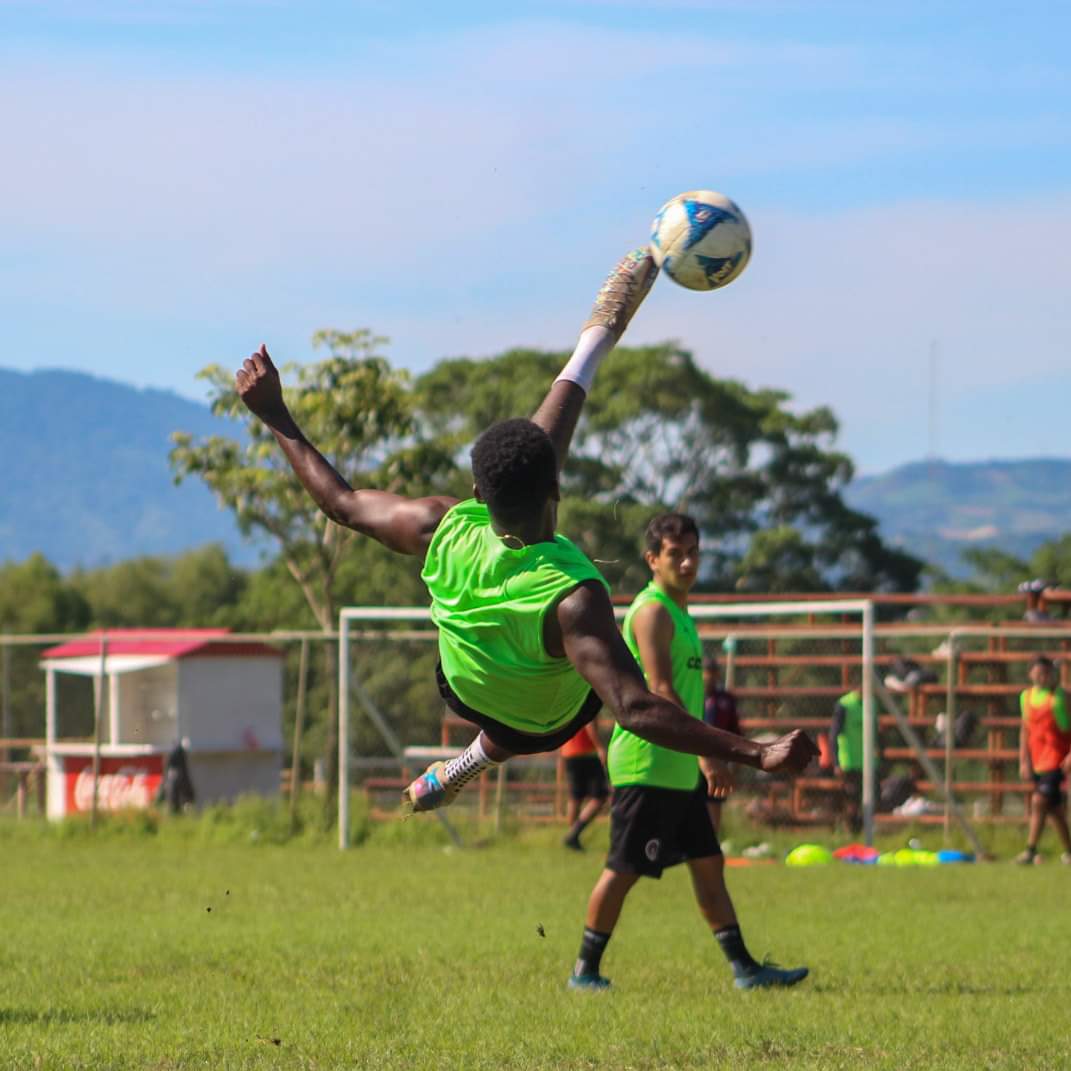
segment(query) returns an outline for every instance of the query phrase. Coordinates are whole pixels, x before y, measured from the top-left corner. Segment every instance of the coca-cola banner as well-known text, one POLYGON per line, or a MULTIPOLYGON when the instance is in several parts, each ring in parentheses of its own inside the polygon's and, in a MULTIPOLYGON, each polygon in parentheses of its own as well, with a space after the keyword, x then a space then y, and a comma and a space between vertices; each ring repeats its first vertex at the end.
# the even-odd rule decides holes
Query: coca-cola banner
MULTIPOLYGON (((162 780, 163 762, 162 754, 132 757, 101 757, 97 793, 97 805, 100 810, 113 811, 129 808, 146 808, 151 804, 162 780)), ((64 756, 64 771, 66 814, 89 812, 92 808, 93 784, 93 761, 91 756, 64 756)))

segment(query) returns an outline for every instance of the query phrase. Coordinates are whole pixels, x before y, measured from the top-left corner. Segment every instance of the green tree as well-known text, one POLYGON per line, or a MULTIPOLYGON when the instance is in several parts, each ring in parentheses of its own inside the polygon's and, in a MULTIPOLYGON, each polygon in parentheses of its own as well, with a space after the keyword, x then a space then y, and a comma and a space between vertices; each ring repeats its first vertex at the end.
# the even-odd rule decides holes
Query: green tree
POLYGON ((962 560, 972 568, 970 583, 979 591, 1003 594, 1015 591, 1018 584, 1028 576, 1030 568, 1028 564, 1015 556, 995 547, 973 547, 960 552, 962 560))
POLYGON ((76 570, 70 581, 89 606, 91 624, 103 628, 202 627, 231 625, 236 606, 248 581, 247 574, 231 564, 224 549, 217 545, 210 545, 175 556, 142 557, 91 570, 76 570))
POLYGON ((1071 534, 1066 534, 1058 538, 1048 541, 1040 546, 1032 556, 1028 567, 1020 573, 1019 580, 1034 577, 1044 578, 1054 585, 1063 588, 1071 587, 1071 534))
POLYGON ((192 550, 171 560, 170 578, 177 615, 176 625, 188 627, 233 627, 237 607, 249 582, 249 573, 231 563, 225 549, 216 543, 192 550))
MULTIPOLYGON (((697 516, 705 535, 704 587, 731 591, 738 585, 779 591, 836 587, 909 590, 916 585, 920 563, 882 544, 874 520, 847 508, 839 492, 853 472, 848 458, 833 449, 837 423, 827 408, 795 413, 786 394, 715 379, 697 367, 686 350, 668 344, 619 350, 604 367, 586 408, 564 478, 560 528, 581 544, 619 588, 636 591, 647 579, 640 552, 642 531, 652 512, 682 508, 697 516)), ((451 493, 463 498, 472 487, 467 455, 472 440, 496 419, 532 413, 565 359, 562 353, 515 349, 490 360, 444 360, 413 383, 378 355, 383 340, 365 332, 319 332, 313 341, 331 351, 326 361, 304 367, 285 366, 287 403, 310 438, 342 474, 355 482, 410 494, 451 493)), ((201 374, 211 383, 213 411, 235 419, 243 434, 238 440, 216 437, 199 442, 178 433, 171 458, 176 480, 198 475, 235 514, 244 531, 267 533, 279 546, 278 560, 251 577, 235 603, 234 622, 245 629, 308 624, 331 630, 340 605, 424 603, 418 562, 392 554, 371 540, 354 539, 325 520, 299 485, 269 433, 241 407, 229 373, 214 365, 201 374)), ((435 647, 426 641, 363 641, 355 650, 355 672, 405 741, 427 741, 434 733, 440 709, 432 681, 435 647)), ((329 712, 310 726, 308 739, 329 752, 332 746, 334 672, 329 660, 311 680, 310 709, 329 712)), ((366 735, 357 746, 379 750, 375 736, 366 735)))
POLYGON ((79 591, 63 578, 58 569, 41 554, 34 554, 23 562, 0 564, 0 632, 27 634, 76 631, 86 627, 90 614, 88 605, 79 591))
MULTIPOLYGON (((80 631, 87 626, 90 615, 89 607, 81 593, 64 579, 56 567, 38 553, 20 563, 0 564, 0 633, 15 634, 58 633, 80 631)), ((0 653, 0 671, 6 678, 6 718, 0 726, 0 734, 23 738, 41 738, 45 731, 45 714, 44 675, 41 671, 39 660, 42 648, 31 645, 5 647, 5 653, 0 653)))
POLYGON ((71 581, 84 597, 92 612, 92 623, 98 627, 107 628, 169 627, 176 623, 177 614, 167 560, 162 557, 141 557, 123 561, 111 566, 89 570, 76 570, 71 581))
MULTIPOLYGON (((325 633, 334 630, 344 597, 343 564, 351 555, 379 578, 371 583, 388 602, 406 568, 393 555, 388 569, 380 569, 389 552, 352 539, 353 533, 328 521, 301 487, 267 428, 246 410, 236 392, 231 372, 213 364, 198 374, 209 383, 213 414, 234 420, 242 435, 237 439, 214 435, 198 442, 188 433, 175 432, 170 459, 176 483, 195 475, 204 481, 224 506, 233 512, 243 533, 267 535, 278 547, 279 559, 300 590, 312 619, 325 633)), ((392 369, 380 351, 386 340, 362 329, 349 332, 322 330, 313 335, 312 346, 328 350, 326 359, 306 365, 284 364, 280 374, 294 383, 284 390, 286 403, 308 437, 340 473, 356 483, 406 493, 442 472, 449 476, 454 470, 453 460, 436 447, 417 438, 409 378, 405 372, 392 369)), ((326 693, 325 752, 333 775, 335 689, 334 648, 323 643, 323 687, 326 693)), ((244 607, 270 599, 261 584, 254 582, 244 607)))
POLYGON ((755 532, 739 565, 741 574, 736 585, 738 590, 776 593, 781 592, 803 592, 821 590, 824 583, 815 568, 815 551, 796 529, 785 526, 755 532))
MULTIPOLYGON (((634 589, 646 577, 637 551, 644 523, 654 511, 676 508, 694 514, 704 534, 704 588, 732 591, 739 582, 785 591, 798 582, 810 589, 915 590, 923 564, 883 543, 874 520, 847 507, 840 493, 854 473, 850 458, 832 448, 839 427, 829 408, 793 411, 788 394, 717 379, 699 368, 688 351, 668 342, 655 346, 618 349, 602 368, 579 424, 563 479, 562 527, 599 561, 613 581, 634 589), (749 553, 749 545, 758 533, 766 533, 749 553)), ((441 362, 415 384, 428 432, 454 451, 494 420, 532 412, 566 355, 529 350, 513 350, 489 360, 458 359, 441 362)))
MULTIPOLYGON (((234 512, 242 532, 266 535, 277 545, 282 562, 300 588, 320 629, 334 629, 339 605, 335 581, 341 561, 353 534, 326 519, 295 478, 269 430, 245 409, 235 390, 232 372, 212 364, 198 374, 209 383, 212 414, 234 420, 244 432, 240 440, 215 435, 199 441, 183 431, 174 433, 170 460, 176 483, 195 475, 204 481, 224 506, 234 512)), ((407 374, 393 369, 378 351, 386 340, 362 329, 353 332, 319 331, 312 338, 314 348, 326 346, 330 354, 327 359, 307 365, 285 364, 280 373, 297 381, 283 392, 288 406, 307 436, 339 472, 356 480, 393 490, 407 487, 426 457, 412 442, 413 424, 407 374)))

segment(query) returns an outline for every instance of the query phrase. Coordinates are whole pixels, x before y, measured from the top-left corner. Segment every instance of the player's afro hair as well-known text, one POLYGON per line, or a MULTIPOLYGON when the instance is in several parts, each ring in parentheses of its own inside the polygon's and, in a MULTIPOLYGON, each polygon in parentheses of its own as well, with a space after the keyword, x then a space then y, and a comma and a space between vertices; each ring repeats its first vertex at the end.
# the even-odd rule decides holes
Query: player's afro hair
POLYGON ((528 518, 538 513, 554 491, 557 481, 557 458, 553 444, 544 430, 530 420, 517 418, 506 420, 493 425, 482 434, 474 445, 471 454, 472 469, 477 489, 493 514, 502 519, 515 520, 528 518))

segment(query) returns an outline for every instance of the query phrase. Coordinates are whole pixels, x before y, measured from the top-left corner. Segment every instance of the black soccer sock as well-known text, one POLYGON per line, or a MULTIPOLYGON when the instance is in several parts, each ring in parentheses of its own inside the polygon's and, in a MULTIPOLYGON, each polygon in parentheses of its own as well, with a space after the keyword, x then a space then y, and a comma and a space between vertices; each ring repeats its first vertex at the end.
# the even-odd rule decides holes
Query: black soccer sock
POLYGON ((731 966, 735 976, 747 974, 755 970, 760 966, 749 953, 744 942, 739 925, 734 924, 714 931, 714 935, 731 966))
POLYGON ((602 955, 612 934, 597 931, 585 926, 579 955, 573 970, 573 976, 592 975, 599 975, 602 955))

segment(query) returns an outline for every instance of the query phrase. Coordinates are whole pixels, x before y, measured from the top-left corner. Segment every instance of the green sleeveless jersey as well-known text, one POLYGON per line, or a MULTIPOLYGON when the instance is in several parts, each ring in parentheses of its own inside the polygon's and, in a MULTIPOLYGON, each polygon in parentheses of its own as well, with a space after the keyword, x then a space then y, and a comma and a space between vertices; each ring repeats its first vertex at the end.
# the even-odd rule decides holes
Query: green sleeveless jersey
POLYGON ((857 772, 863 769, 863 706, 861 693, 857 689, 840 696, 838 703, 844 712, 844 724, 837 738, 837 763, 841 770, 848 772, 857 772))
MULTIPOLYGON (((848 772, 858 772, 863 770, 864 711, 861 692, 857 688, 840 697, 837 702, 844 712, 843 728, 837 738, 837 763, 841 770, 848 772)), ((879 742, 875 739, 875 763, 880 759, 881 750, 879 742)))
POLYGON ((470 499, 450 508, 433 535, 421 574, 432 599, 431 615, 439 631, 439 653, 446 681, 465 705, 519 731, 536 735, 553 732, 569 722, 578 712, 591 688, 566 658, 549 657, 544 648, 544 619, 547 612, 583 581, 597 580, 609 589, 596 567, 571 541, 557 534, 553 540, 512 549, 492 528, 487 505, 470 499))
MULTIPOLYGON (((640 785, 690 791, 698 784, 699 769, 697 757, 654 745, 617 725, 614 729, 608 749, 608 767, 611 783, 615 786, 640 785)), ((702 720, 704 697, 702 674, 702 646, 694 623, 689 614, 652 582, 633 601, 625 618, 623 632, 628 647, 642 668, 642 662, 632 627, 636 611, 652 602, 659 602, 670 614, 674 627, 670 648, 673 686, 689 714, 702 720)))

